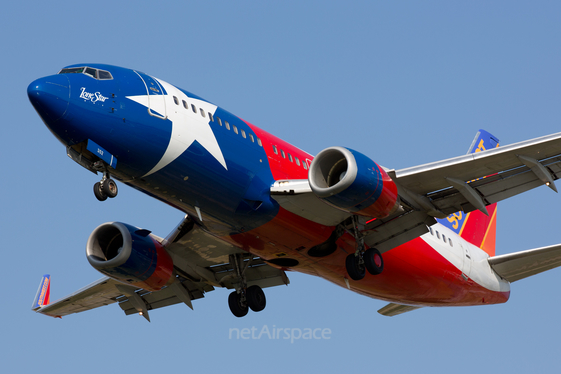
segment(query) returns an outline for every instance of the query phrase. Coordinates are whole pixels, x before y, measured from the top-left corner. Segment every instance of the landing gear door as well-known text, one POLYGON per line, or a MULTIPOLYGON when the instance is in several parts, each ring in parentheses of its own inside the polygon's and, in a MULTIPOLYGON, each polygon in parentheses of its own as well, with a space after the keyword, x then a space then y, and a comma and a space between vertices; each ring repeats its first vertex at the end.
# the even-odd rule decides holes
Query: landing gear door
POLYGON ((162 87, 159 82, 150 76, 140 72, 135 71, 141 79, 145 85, 148 98, 148 111, 150 115, 162 119, 167 119, 167 112, 165 104, 165 93, 162 87))

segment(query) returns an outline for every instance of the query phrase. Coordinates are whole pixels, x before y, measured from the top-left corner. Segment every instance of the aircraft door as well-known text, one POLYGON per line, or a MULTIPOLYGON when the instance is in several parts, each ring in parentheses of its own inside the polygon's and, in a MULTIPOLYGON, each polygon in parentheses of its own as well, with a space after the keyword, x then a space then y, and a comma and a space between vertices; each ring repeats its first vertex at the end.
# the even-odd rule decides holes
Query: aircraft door
POLYGON ((465 276, 469 277, 471 269, 471 255, 469 246, 467 243, 463 243, 459 242, 460 246, 462 249, 462 259, 463 257, 462 266, 462 271, 465 276))
POLYGON ((167 119, 167 112, 165 104, 165 93, 162 87, 159 82, 150 76, 140 72, 135 71, 141 79, 145 85, 148 97, 148 111, 150 115, 162 119, 167 119))

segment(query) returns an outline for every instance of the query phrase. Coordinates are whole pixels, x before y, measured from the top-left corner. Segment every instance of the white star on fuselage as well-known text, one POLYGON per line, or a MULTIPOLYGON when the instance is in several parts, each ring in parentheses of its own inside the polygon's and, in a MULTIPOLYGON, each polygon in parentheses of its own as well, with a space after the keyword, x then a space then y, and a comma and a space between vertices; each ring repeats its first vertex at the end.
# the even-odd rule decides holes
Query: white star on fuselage
POLYGON ((216 106, 207 102, 188 97, 184 92, 162 80, 156 79, 166 92, 166 95, 150 95, 127 96, 127 98, 136 102, 148 108, 149 112, 156 112, 161 114, 172 122, 172 129, 170 141, 164 154, 158 163, 147 173, 143 177, 153 174, 171 163, 187 150, 196 139, 227 171, 226 163, 224 157, 212 130, 210 126, 208 114, 203 117, 200 112, 201 108, 207 113, 215 114, 216 106), (195 105, 197 113, 193 112, 190 105, 195 105), (182 101, 188 102, 188 109, 183 106, 182 101), (179 100, 179 105, 174 102, 174 96, 179 100))

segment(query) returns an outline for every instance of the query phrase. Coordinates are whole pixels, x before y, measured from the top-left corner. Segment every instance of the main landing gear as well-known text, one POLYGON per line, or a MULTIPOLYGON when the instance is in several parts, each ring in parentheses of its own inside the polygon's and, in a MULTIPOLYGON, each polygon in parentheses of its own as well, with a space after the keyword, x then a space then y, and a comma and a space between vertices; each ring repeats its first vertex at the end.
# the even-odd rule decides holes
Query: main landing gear
POLYGON ((266 305, 266 298, 262 289, 257 285, 253 285, 244 290, 234 291, 229 295, 228 300, 229 308, 234 316, 241 317, 247 315, 249 309, 255 312, 262 311, 266 305))
POLYGON ((354 235, 356 240, 357 246, 355 253, 349 254, 346 259, 346 263, 345 263, 347 272, 350 278, 356 281, 363 279, 365 277, 366 271, 373 275, 379 275, 383 270, 384 264, 382 256, 378 250, 374 248, 365 249, 364 239, 358 229, 358 222, 355 215, 353 217, 354 235))
POLYGON ((346 261, 346 269, 351 279, 357 281, 363 279, 367 270, 371 275, 377 275, 381 273, 384 265, 382 256, 378 250, 374 248, 370 248, 363 252, 358 251, 347 256, 346 261))
POLYGON ((104 173, 101 181, 94 184, 93 188, 95 197, 100 201, 104 201, 108 198, 113 198, 117 196, 118 190, 116 182, 110 178, 108 173, 104 173))
POLYGON ((243 261, 243 257, 241 254, 229 255, 230 264, 233 266, 236 278, 239 280, 239 287, 229 295, 228 300, 229 307, 233 315, 237 317, 242 317, 247 315, 249 309, 255 312, 262 311, 266 306, 266 297, 261 287, 257 285, 253 285, 247 288, 247 281, 245 275, 245 270, 249 267, 251 260, 247 261, 243 261))

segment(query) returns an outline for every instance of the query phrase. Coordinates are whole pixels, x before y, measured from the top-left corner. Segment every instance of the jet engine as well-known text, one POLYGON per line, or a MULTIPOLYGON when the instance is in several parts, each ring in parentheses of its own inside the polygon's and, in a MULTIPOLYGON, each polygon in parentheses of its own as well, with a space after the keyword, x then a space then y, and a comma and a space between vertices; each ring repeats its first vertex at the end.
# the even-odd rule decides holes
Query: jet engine
POLYGON ((316 196, 336 208, 349 213, 370 217, 379 218, 387 217, 399 207, 397 187, 388 174, 378 164, 359 152, 344 147, 331 147, 321 151, 314 159, 309 169, 309 184, 316 196))
POLYGON ((150 236, 150 231, 141 229, 119 222, 103 223, 95 229, 90 236, 87 243, 86 252, 88 261, 95 269, 112 278, 130 285, 152 291, 159 290, 173 281, 173 262, 170 256, 160 243, 150 236))

